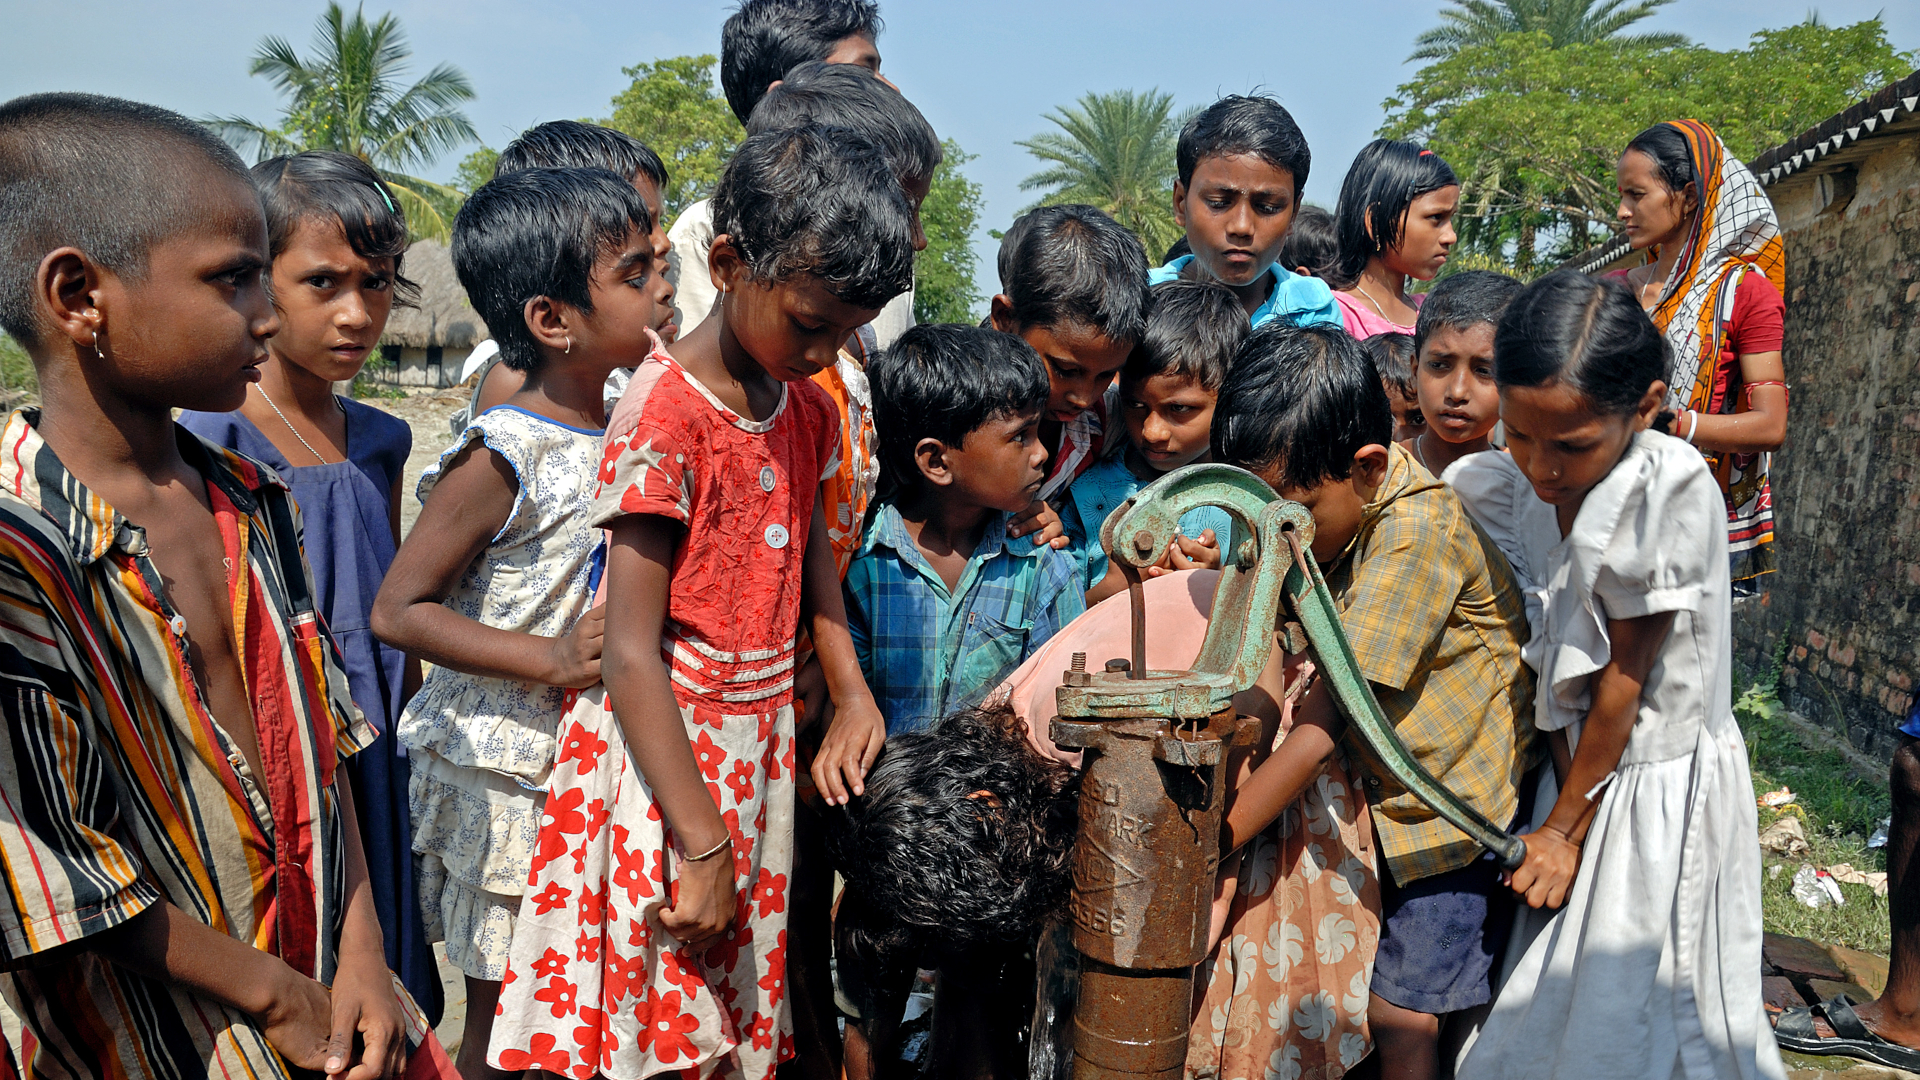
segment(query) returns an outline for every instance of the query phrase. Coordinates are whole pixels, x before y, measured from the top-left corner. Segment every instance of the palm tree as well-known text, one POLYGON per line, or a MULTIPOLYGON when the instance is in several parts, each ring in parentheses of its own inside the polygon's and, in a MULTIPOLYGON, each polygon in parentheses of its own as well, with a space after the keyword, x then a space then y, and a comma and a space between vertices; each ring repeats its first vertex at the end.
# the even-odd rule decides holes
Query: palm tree
POLYGON ((216 117, 205 122, 243 153, 252 152, 257 160, 306 150, 327 149, 354 155, 373 166, 394 191, 416 236, 446 239, 451 229, 442 207, 459 205, 458 191, 409 174, 409 170, 432 164, 440 155, 478 138, 470 121, 456 106, 476 97, 470 81, 458 68, 442 63, 408 87, 400 82, 411 54, 398 20, 389 12, 370 24, 359 7, 350 19, 337 2, 331 2, 316 24, 313 57, 302 59, 283 37, 263 38, 251 62, 249 74, 267 77, 288 100, 278 128, 237 117, 216 117))
POLYGON ((1172 115, 1172 95, 1155 90, 1139 92, 1086 93, 1076 105, 1063 107, 1044 116, 1061 130, 1045 132, 1017 144, 1050 166, 1020 182, 1022 190, 1049 189, 1038 205, 1085 202, 1103 210, 1137 233, 1151 256, 1156 256, 1181 237, 1172 215, 1171 185, 1176 171, 1177 134, 1188 114, 1172 115))
POLYGON ((1687 37, 1673 33, 1621 34, 1623 29, 1648 17, 1671 0, 1465 0, 1457 0, 1439 13, 1443 23, 1419 35, 1410 60, 1445 58, 1464 48, 1491 43, 1505 33, 1547 31, 1554 47, 1610 40, 1649 48, 1667 48, 1689 44, 1687 37))

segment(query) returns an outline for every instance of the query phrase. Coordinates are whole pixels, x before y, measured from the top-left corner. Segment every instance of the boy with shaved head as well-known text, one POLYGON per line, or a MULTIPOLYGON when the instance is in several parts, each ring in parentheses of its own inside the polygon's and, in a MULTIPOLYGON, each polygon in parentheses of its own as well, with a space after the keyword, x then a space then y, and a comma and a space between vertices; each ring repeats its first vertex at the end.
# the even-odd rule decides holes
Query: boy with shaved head
POLYGON ((0 763, 0 991, 38 1045, 26 1074, 43 1077, 292 1076, 303 1069, 360 1080, 399 1075, 409 1043, 431 1035, 387 968, 342 758, 370 744, 374 734, 350 700, 334 646, 318 618, 295 505, 277 474, 178 427, 172 409, 236 409, 279 323, 262 278, 269 261, 265 218, 241 160, 202 126, 163 109, 89 94, 39 94, 0 104, 0 326, 30 351, 44 406, 13 412, 0 428, 0 763))

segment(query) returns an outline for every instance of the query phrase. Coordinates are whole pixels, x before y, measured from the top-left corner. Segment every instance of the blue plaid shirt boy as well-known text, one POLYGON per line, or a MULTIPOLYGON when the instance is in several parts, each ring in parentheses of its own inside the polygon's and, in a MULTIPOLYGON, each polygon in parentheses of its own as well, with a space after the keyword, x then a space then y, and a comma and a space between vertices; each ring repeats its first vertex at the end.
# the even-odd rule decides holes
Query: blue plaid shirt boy
POLYGON ((979 703, 1041 645, 1084 610, 1084 596, 1074 562, 1066 553, 1006 534, 1007 514, 994 515, 952 592, 920 553, 894 504, 880 505, 844 580, 848 623, 861 668, 892 735, 926 729, 954 711, 979 703))

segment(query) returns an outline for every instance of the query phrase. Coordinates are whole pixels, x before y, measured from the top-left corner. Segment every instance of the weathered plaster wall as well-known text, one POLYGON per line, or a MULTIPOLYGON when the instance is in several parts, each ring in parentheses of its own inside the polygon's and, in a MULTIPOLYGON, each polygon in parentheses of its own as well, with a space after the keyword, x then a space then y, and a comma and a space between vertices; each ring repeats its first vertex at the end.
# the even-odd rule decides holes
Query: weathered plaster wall
POLYGON ((1815 176, 1787 177, 1769 189, 1786 230, 1788 307, 1784 356, 1792 397, 1787 442, 1774 459, 1774 490, 1779 566, 1763 597, 1735 609, 1736 654, 1749 671, 1767 667, 1783 639, 1787 650, 1780 691, 1790 707, 1846 736, 1856 747, 1885 758, 1893 749, 1895 728, 1912 706, 1920 675, 1920 329, 1920 134, 1888 138, 1857 165, 1854 196, 1842 212, 1820 213, 1823 196, 1815 176))

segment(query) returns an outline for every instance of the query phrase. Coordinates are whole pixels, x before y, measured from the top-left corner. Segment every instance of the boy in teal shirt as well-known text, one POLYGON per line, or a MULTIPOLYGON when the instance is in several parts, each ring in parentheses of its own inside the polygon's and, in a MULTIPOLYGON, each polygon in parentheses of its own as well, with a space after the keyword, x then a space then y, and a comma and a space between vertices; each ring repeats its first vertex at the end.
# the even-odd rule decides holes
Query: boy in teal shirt
POLYGON ((1255 329, 1276 318, 1293 325, 1342 324, 1330 287, 1322 280, 1297 274, 1276 263, 1297 209, 1310 166, 1310 152, 1302 133, 1286 109, 1270 97, 1230 95, 1207 108, 1182 128, 1177 147, 1178 178, 1174 189, 1176 221, 1184 228, 1192 252, 1150 272, 1150 284, 1179 280, 1214 280, 1234 290, 1255 329))
POLYGON ((869 366, 884 492, 845 579, 849 626, 864 675, 892 734, 929 728, 940 718, 980 700, 1054 633, 1084 610, 1082 587, 1072 558, 1048 546, 1008 538, 1007 519, 1031 505, 1041 485, 1046 454, 1037 433, 1049 391, 1048 375, 1037 354, 1018 337, 988 328, 925 325, 911 330, 869 366))

